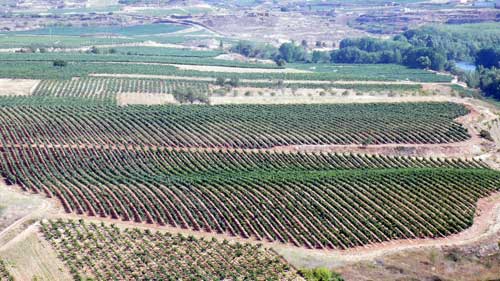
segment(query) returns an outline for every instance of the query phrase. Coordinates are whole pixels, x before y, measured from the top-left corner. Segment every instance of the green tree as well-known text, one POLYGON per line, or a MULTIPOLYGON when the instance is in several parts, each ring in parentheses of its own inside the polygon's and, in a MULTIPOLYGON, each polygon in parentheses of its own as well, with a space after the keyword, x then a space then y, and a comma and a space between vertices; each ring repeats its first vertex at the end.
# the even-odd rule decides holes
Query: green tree
POLYGON ((56 67, 63 67, 67 66, 67 62, 63 60, 57 60, 53 61, 53 66, 56 67))
POLYGON ((339 274, 332 271, 326 268, 314 268, 316 269, 311 269, 301 270, 300 273, 303 276, 305 280, 310 281, 342 281, 344 280, 339 274))

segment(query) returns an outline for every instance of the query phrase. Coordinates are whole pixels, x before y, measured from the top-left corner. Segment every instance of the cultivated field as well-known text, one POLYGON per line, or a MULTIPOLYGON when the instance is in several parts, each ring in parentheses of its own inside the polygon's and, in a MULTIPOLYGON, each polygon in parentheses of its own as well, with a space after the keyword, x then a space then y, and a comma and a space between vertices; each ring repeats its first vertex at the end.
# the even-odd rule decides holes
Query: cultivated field
MULTIPOLYGON (((404 277, 399 270, 387 275, 372 273, 384 265, 376 261, 389 253, 395 256, 420 250, 424 252, 446 246, 455 247, 493 240, 498 236, 500 180, 500 132, 498 109, 476 98, 479 94, 450 75, 391 63, 351 64, 325 63, 314 63, 311 56, 299 63, 266 62, 258 56, 241 60, 220 59, 238 57, 230 51, 237 40, 195 24, 149 23, 146 19, 153 16, 155 22, 178 12, 186 17, 219 11, 214 9, 159 10, 138 6, 128 10, 103 7, 104 14, 88 15, 99 19, 119 14, 125 20, 135 19, 143 24, 117 26, 62 26, 0 34, 0 174, 6 186, 0 185, 0 280, 40 280, 315 280, 303 268, 325 267, 326 272, 338 268, 350 280, 364 280, 348 266, 354 265, 376 280, 393 280, 404 277)), ((437 271, 455 281, 455 268, 432 262, 437 271)), ((428 281, 428 261, 413 253, 421 262, 423 274, 411 276, 428 281)), ((333 47, 317 42, 321 49, 333 47)), ((311 3, 311 14, 319 7, 311 3)), ((57 13, 65 16, 73 8, 57 13)), ((497 260, 480 257, 480 262, 497 260)), ((490 277, 487 269, 480 274, 490 277)))
POLYGON ((76 280, 83 278, 95 278, 99 280, 121 279, 125 280, 136 279, 175 280, 223 280, 227 279, 236 280, 247 278, 254 280, 299 280, 296 271, 273 252, 263 247, 249 244, 230 243, 226 240, 222 241, 201 239, 191 236, 175 235, 163 232, 127 228, 121 229, 114 225, 100 224, 58 220, 44 222, 41 227, 44 237, 50 242, 67 265, 76 280))

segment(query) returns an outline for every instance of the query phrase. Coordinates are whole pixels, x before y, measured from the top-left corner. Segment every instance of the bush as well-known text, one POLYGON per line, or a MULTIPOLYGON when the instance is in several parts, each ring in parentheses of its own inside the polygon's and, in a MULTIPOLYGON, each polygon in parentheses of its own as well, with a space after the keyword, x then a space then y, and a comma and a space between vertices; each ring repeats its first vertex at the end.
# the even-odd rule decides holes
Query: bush
POLYGON ((220 86, 224 86, 226 81, 226 79, 222 77, 217 77, 215 81, 215 85, 220 86))
POLYGON ((196 102, 205 103, 209 103, 209 100, 207 95, 205 94, 199 93, 190 88, 187 88, 183 89, 175 89, 172 94, 177 101, 181 103, 192 103, 196 102))
POLYGON ((53 66, 56 67, 63 67, 67 66, 67 62, 63 60, 57 60, 53 61, 53 66))
POLYGON ((310 269, 300 270, 299 272, 305 280, 310 281, 344 281, 344 280, 339 274, 332 271, 326 268, 316 268, 314 269, 310 269))
POLYGON ((480 133, 480 137, 487 140, 491 141, 495 141, 494 140, 491 135, 489 131, 485 130, 481 130, 480 133))

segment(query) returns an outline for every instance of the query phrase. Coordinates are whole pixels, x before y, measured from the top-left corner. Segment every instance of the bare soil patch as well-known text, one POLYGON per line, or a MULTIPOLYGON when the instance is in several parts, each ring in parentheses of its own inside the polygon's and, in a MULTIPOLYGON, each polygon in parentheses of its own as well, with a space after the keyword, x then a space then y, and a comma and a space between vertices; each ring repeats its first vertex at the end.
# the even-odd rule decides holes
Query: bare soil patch
POLYGON ((31 94, 34 90, 40 81, 39 80, 21 79, 0 79, 0 96, 27 96, 31 94))
POLYGON ((117 103, 122 106, 127 105, 156 105, 169 104, 173 104, 177 103, 173 96, 169 94, 143 93, 138 93, 132 92, 134 93, 117 93, 117 103))
POLYGON ((219 95, 215 94, 210 97, 211 104, 310 104, 333 103, 362 103, 393 102, 424 102, 433 101, 446 102, 450 100, 451 96, 439 95, 418 95, 412 92, 402 92, 394 96, 387 92, 364 92, 360 94, 353 90, 343 89, 339 83, 339 88, 332 88, 327 90, 319 88, 315 89, 309 89, 301 88, 297 89, 285 88, 280 89, 266 88, 244 87, 233 88, 231 91, 223 95, 219 95))
POLYGON ((296 69, 290 68, 256 68, 234 67, 215 66, 195 65, 190 65, 172 64, 168 64, 182 70, 190 70, 210 72, 216 72, 239 73, 310 73, 310 71, 296 69))
POLYGON ((15 280, 42 280, 46 281, 65 280, 74 280, 61 260, 58 259, 57 255, 50 245, 42 238, 38 232, 38 224, 33 224, 13 240, 5 247, 0 250, 0 257, 6 262, 7 270, 14 276, 15 280))

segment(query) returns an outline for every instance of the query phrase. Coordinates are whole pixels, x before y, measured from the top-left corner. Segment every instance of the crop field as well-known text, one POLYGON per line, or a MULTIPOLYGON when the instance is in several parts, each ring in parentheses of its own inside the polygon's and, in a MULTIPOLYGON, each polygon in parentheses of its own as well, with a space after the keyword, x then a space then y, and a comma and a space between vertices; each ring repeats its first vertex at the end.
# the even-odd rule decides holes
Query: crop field
POLYGON ((37 53, 33 54, 26 54, 10 53, 0 54, 0 61, 10 62, 11 61, 24 61, 28 62, 37 61, 45 61, 64 60, 70 62, 125 62, 148 63, 174 64, 195 65, 221 66, 234 67, 262 68, 266 69, 271 68, 278 68, 276 65, 270 64, 244 63, 235 61, 230 61, 215 59, 207 56, 203 57, 198 57, 199 53, 193 51, 189 57, 190 51, 186 51, 184 56, 172 55, 174 56, 149 56, 137 55, 107 54, 101 55, 97 54, 75 53, 47 53, 41 54, 37 53))
POLYGON ((76 27, 49 27, 41 29, 25 31, 15 32, 18 34, 43 35, 74 36, 106 34, 111 34, 125 36, 135 36, 170 33, 185 29, 186 27, 181 25, 167 24, 149 24, 147 25, 125 26, 126 27, 118 26, 98 26, 76 27))
MULTIPOLYGON (((213 94, 211 87, 217 87, 214 81, 193 81, 188 78, 184 79, 160 79, 120 78, 83 77, 83 78, 67 80, 42 80, 32 92, 32 96, 75 98, 80 98, 103 102, 115 103, 118 93, 157 94, 172 94, 174 90, 178 89, 185 90, 191 90, 197 93, 209 96, 213 94)), ((269 82, 265 83, 239 82, 239 87, 254 87, 258 89, 272 89, 276 90, 287 89, 322 89, 326 91, 333 89, 347 89, 366 92, 385 92, 392 91, 400 93, 409 92, 415 92, 422 89, 422 85, 396 84, 374 84, 328 83, 323 84, 313 83, 309 84, 301 83, 283 83, 269 82)), ((230 94, 223 91, 225 96, 230 94)), ((234 91, 240 88, 235 86, 234 91)))
POLYGON ((158 75, 211 78, 219 77, 252 80, 260 79, 271 82, 278 80, 325 81, 325 83, 332 81, 404 81, 446 83, 451 82, 451 76, 432 73, 424 70, 411 69, 397 65, 352 65, 346 68, 344 65, 324 67, 324 70, 318 69, 311 70, 309 64, 300 65, 292 64, 287 67, 293 70, 310 71, 303 73, 293 73, 282 71, 275 64, 250 63, 217 59, 202 51, 175 50, 162 48, 152 50, 146 47, 143 52, 125 48, 125 53, 118 48, 118 54, 55 53, 6 53, 0 54, 0 78, 65 79, 86 76, 93 73, 110 74, 127 74, 158 75), (229 67, 228 71, 222 72, 215 71, 183 70, 168 64, 200 66, 216 66, 229 67), (256 73, 240 73, 229 68, 251 68, 256 73), (69 63, 63 68, 53 66, 54 60, 63 60, 69 63), (269 73, 268 69, 276 69, 276 72, 269 73), (160 49, 165 49, 165 54, 161 53, 160 49), (262 72, 257 71, 262 68, 262 72))
POLYGON ((395 239, 434 237, 441 237, 462 231, 472 224, 477 200, 497 190, 500 185, 500 174, 485 167, 485 163, 474 161, 429 159, 421 160, 415 158, 330 154, 304 154, 218 151, 210 152, 182 152, 166 150, 140 149, 50 148, 52 147, 3 147, 2 173, 9 183, 18 183, 26 190, 58 198, 68 212, 179 227, 271 241, 277 241, 301 247, 342 249, 395 239))
POLYGON ((215 57, 224 53, 220 51, 203 51, 184 49, 175 48, 155 47, 115 47, 113 48, 117 53, 127 55, 132 55, 155 56, 161 56, 184 57, 201 57, 199 58, 208 57, 215 57))
POLYGON ((126 38, 86 37, 72 36, 26 35, 0 34, 0 48, 4 49, 15 48, 24 48, 33 46, 44 47, 74 48, 86 46, 95 46, 113 44, 121 44, 139 42, 143 41, 143 39, 126 38))
POLYGON ((76 280, 91 278, 98 280, 134 280, 138 279, 159 280, 292 280, 297 277, 297 273, 277 255, 262 246, 196 238, 192 236, 177 235, 129 228, 121 229, 113 225, 109 226, 90 223, 57 220, 45 222, 42 227, 43 234, 66 263, 76 280))
POLYGON ((123 108, 110 105, 46 106, 37 98, 30 105, 10 106, 23 100, 29 105, 30 99, 1 99, 6 103, 0 107, 0 130, 4 144, 82 144, 97 145, 193 147, 250 148, 268 148, 287 145, 350 144, 416 143, 421 144, 458 142, 470 139, 467 130, 453 119, 469 113, 464 106, 451 103, 426 103, 342 105, 253 105, 209 106, 205 105, 191 106, 130 106, 123 108), (64 121, 71 115, 71 122, 64 121))
POLYGON ((209 93, 209 83, 203 82, 180 80, 135 79, 92 78, 80 78, 82 79, 64 80, 45 80, 40 82, 32 94, 35 96, 72 98, 79 98, 114 103, 118 93, 143 93, 166 94, 171 94, 176 89, 191 89, 196 92, 205 94, 209 93))

